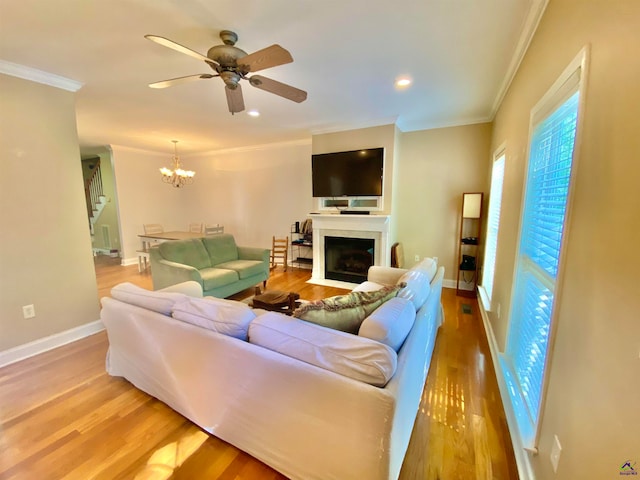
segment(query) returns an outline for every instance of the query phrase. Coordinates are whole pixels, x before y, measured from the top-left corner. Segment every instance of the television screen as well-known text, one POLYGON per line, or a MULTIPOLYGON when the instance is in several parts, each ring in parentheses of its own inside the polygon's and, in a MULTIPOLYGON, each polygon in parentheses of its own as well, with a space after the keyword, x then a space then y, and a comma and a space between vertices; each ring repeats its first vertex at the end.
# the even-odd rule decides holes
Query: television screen
POLYGON ((312 181, 313 197, 365 196, 382 196, 384 147, 352 151, 312 155, 312 181))

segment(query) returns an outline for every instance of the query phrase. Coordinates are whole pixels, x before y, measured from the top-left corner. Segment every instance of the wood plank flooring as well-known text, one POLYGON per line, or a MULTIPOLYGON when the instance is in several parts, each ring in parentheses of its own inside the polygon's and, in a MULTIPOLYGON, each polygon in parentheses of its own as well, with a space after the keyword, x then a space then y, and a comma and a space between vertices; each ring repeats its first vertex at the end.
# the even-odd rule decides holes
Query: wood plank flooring
MULTIPOLYGON (((0 479, 82 479, 284 479, 282 475, 232 446, 207 434, 162 403, 140 391, 124 380, 108 376, 103 368, 108 344, 106 334, 102 332, 76 342, 0 369, 0 479)), ((444 289, 445 322, 440 330, 411 441, 400 476, 401 480, 518 479, 517 471, 489 352, 475 299, 455 297, 455 290, 444 289), (471 306, 471 313, 463 313, 462 304, 471 306)), ((152 285, 150 273, 137 273, 137 266, 121 267, 118 259, 95 257, 100 298, 108 295, 113 285, 126 280, 149 289, 152 285)), ((272 271, 269 288, 298 291, 302 298, 315 299, 343 293, 341 289, 306 284, 311 271, 293 268, 284 273, 280 267, 272 271)), ((254 292, 250 289, 233 296, 236 300, 248 297, 254 292)))

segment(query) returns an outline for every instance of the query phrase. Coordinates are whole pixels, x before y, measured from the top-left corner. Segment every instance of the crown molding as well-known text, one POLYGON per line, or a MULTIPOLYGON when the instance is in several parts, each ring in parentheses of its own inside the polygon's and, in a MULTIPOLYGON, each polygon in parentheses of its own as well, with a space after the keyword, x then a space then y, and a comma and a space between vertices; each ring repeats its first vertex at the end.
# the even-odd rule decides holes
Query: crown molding
POLYGON ((0 59, 0 73, 24 79, 62 89, 67 91, 74 92, 78 91, 83 85, 83 83, 57 75, 33 68, 17 64, 0 59))
POLYGON ((515 76, 526 53, 537 29, 541 19, 550 0, 533 0, 523 22, 523 27, 513 55, 505 76, 494 101, 490 115, 490 120, 493 120, 515 76))

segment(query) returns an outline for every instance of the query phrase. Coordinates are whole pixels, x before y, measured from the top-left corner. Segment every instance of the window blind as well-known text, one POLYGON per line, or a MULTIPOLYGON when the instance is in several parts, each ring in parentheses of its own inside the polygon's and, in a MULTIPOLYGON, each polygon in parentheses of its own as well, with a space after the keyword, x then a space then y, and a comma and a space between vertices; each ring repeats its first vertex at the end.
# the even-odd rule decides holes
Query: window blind
POLYGON ((499 227, 504 173, 505 165, 505 154, 503 151, 494 162, 492 172, 487 222, 487 231, 485 241, 485 249, 483 267, 483 272, 481 285, 484 289, 489 304, 484 307, 491 311, 491 303, 495 270, 495 266, 497 249, 497 240, 499 227))
POLYGON ((505 362, 518 388, 511 390, 509 394, 521 396, 512 402, 527 411, 516 413, 519 419, 526 418, 531 423, 523 427, 521 431, 535 432, 540 411, 552 318, 554 306, 557 275, 564 229, 578 113, 579 93, 576 84, 565 100, 534 126, 531 140, 522 220, 510 319, 510 324, 505 355, 505 362))

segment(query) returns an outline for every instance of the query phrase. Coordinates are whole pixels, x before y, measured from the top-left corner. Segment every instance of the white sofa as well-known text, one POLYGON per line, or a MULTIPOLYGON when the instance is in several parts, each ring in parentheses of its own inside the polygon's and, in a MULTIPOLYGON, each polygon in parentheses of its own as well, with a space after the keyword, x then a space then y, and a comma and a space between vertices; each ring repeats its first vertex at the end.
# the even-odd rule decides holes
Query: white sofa
MULTIPOLYGON (((397 479, 407 449, 429 366, 438 328, 442 321, 441 292, 444 269, 429 259, 408 270, 372 266, 368 280, 356 290, 373 290, 384 285, 395 284, 402 275, 422 291, 402 289, 408 300, 394 302, 420 301, 413 325, 398 351, 371 339, 334 330, 273 312, 254 311, 240 302, 216 299, 192 299, 202 295, 199 285, 190 282, 153 293, 130 285, 116 286, 111 293, 114 298, 103 298, 101 316, 108 334, 107 372, 112 375, 124 377, 138 388, 159 399, 210 433, 248 453, 290 478, 303 480, 397 479)), ((380 333, 379 319, 369 330, 380 333)))

